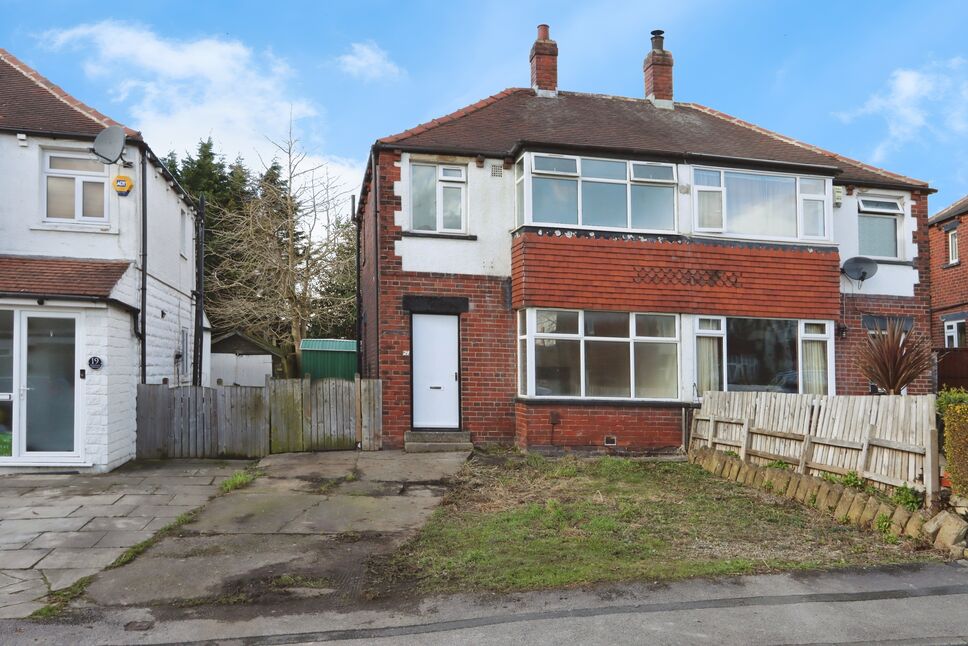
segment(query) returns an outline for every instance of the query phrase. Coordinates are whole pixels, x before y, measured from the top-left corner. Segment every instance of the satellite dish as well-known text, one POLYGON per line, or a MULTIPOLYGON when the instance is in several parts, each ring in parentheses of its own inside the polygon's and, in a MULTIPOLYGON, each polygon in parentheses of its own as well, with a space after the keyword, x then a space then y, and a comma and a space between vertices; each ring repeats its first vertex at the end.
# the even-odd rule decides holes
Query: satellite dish
POLYGON ((114 125, 105 129, 98 134, 94 141, 92 152, 102 161, 107 164, 112 164, 117 162, 121 158, 125 143, 125 134, 123 129, 119 126, 114 125))
POLYGON ((854 280, 863 281, 874 276, 877 272, 878 266, 875 261, 865 257, 851 257, 845 261, 841 269, 841 273, 854 280))

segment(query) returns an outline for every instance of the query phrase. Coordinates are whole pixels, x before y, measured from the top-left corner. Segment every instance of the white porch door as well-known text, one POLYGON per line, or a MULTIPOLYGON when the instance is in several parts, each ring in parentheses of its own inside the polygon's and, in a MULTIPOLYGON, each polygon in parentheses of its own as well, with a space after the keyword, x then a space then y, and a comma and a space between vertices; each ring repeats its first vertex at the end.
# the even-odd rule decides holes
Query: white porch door
POLYGON ((76 421, 77 411, 77 318, 72 314, 22 312, 20 324, 20 337, 21 345, 19 373, 20 427, 19 447, 21 455, 34 454, 69 456, 77 453, 76 421))
POLYGON ((414 314, 412 320, 413 428, 418 429, 460 429, 459 393, 459 317, 455 315, 438 315, 414 314))

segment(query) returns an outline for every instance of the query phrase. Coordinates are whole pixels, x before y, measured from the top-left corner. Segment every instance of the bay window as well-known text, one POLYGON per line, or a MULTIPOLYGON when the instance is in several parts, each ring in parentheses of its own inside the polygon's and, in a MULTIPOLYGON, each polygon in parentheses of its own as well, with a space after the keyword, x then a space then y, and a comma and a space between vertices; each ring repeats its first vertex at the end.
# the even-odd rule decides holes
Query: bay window
POLYGON ((899 258, 899 232, 903 211, 899 199, 862 197, 858 201, 858 231, 859 251, 860 255, 878 258, 899 258))
POLYGON ((46 219, 55 221, 106 222, 106 198, 108 187, 107 166, 85 154, 51 151, 44 154, 44 190, 46 219))
POLYGON ((693 173, 694 189, 695 227, 698 232, 711 232, 773 238, 805 238, 828 239, 827 213, 828 195, 826 179, 767 173, 733 171, 707 168, 696 168, 693 173))
POLYGON ((825 321, 801 321, 785 319, 765 319, 710 317, 697 317, 696 322, 696 391, 699 396, 708 391, 759 391, 813 394, 829 394, 832 369, 832 323, 825 321))
POLYGON ((461 233, 465 230, 466 196, 466 167, 462 166, 428 164, 415 162, 411 164, 411 230, 418 232, 461 233))
POLYGON ((675 232, 676 172, 673 164, 539 154, 534 154, 520 158, 516 165, 516 217, 518 224, 557 224, 591 228, 675 232), (530 166, 525 165, 530 158, 530 166))
POLYGON ((540 309, 529 309, 518 312, 519 392, 522 396, 625 399, 677 399, 679 395, 679 323, 677 315, 661 314, 634 314, 618 312, 540 309))

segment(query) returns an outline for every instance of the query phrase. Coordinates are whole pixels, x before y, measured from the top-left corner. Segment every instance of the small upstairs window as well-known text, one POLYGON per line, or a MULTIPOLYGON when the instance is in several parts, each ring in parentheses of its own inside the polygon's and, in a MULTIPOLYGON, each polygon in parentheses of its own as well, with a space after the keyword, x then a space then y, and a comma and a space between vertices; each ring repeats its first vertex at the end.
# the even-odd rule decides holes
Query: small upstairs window
POLYGON ((900 247, 899 242, 902 217, 904 212, 898 199, 883 197, 863 197, 858 200, 858 230, 859 252, 862 256, 893 259, 899 258, 900 247))
POLYGON ((949 264, 954 264, 959 262, 958 233, 957 229, 953 229, 948 234, 948 244, 949 264))
POLYGON ((84 154, 61 152, 47 152, 44 157, 44 188, 45 216, 47 220, 60 221, 105 222, 108 184, 107 167, 102 163, 84 154))
POLYGON ((459 233, 465 232, 466 210, 466 167, 462 166, 413 163, 411 167, 411 230, 418 232, 459 233))

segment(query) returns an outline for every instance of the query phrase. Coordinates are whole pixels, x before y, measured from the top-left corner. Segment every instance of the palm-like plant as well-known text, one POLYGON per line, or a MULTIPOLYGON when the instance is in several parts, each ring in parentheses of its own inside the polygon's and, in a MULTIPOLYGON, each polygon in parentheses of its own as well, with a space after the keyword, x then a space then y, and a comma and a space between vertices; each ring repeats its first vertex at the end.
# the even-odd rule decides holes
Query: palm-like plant
POLYGON ((862 373, 866 378, 890 395, 898 394, 932 365, 927 338, 912 331, 905 332, 903 322, 897 319, 889 319, 885 327, 869 335, 867 341, 861 348, 859 358, 859 366, 862 373))

